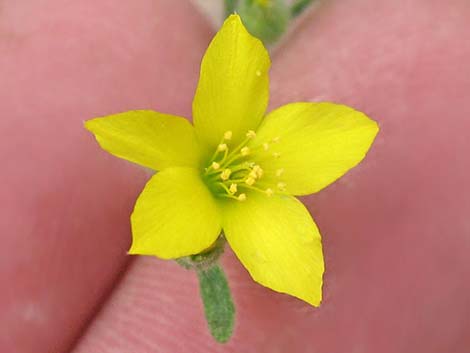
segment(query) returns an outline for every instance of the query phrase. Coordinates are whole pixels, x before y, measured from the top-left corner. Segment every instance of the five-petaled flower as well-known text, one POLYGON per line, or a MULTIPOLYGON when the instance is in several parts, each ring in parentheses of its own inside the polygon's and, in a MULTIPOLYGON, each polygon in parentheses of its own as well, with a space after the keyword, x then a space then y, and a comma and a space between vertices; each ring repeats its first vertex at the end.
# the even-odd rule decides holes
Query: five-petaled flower
POLYGON ((132 111, 90 120, 84 124, 94 134, 101 147, 117 156, 158 171, 150 180, 137 200, 131 219, 133 240, 129 254, 154 255, 167 260, 199 253, 210 247, 223 231, 229 244, 255 281, 274 290, 295 296, 315 306, 321 302, 324 265, 320 234, 308 211, 294 196, 315 193, 337 179, 363 159, 378 131, 378 125, 363 114, 343 105, 328 103, 294 103, 283 106, 265 115, 269 93, 269 55, 259 40, 248 33, 237 15, 231 15, 209 45, 201 64, 200 78, 193 102, 194 126, 183 118, 147 110, 132 111))

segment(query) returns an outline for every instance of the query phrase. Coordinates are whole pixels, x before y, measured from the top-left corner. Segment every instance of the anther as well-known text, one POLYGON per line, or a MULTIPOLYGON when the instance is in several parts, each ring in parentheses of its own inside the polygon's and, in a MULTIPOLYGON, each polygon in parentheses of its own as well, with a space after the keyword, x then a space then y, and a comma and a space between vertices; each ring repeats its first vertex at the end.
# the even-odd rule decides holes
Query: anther
POLYGON ((239 195, 238 195, 237 199, 240 201, 245 201, 246 199, 246 195, 247 194, 243 193, 239 195))
POLYGON ((211 166, 214 170, 218 170, 220 168, 220 164, 216 162, 212 162, 211 166))
POLYGON ((257 77, 261 76, 261 71, 260 70, 256 70, 256 76, 259 76, 257 77))
POLYGON ((267 143, 263 143, 263 145, 262 145, 264 150, 267 151, 269 148, 269 144, 267 143))
POLYGON ((273 143, 278 143, 280 141, 280 137, 278 135, 276 138, 275 136, 272 140, 273 143))
POLYGON ((268 196, 272 196, 274 192, 271 188, 269 188, 265 190, 265 192, 267 195, 268 196))
POLYGON ((228 180, 231 174, 231 170, 229 169, 225 169, 220 175, 222 180, 228 180))
POLYGON ((277 183, 277 188, 281 191, 285 191, 286 184, 282 182, 278 182, 280 183, 277 183))
POLYGON ((281 168, 277 170, 276 171, 276 176, 278 177, 282 177, 280 176, 284 173, 284 169, 282 168, 281 168))
POLYGON ((255 173, 258 178, 261 178, 263 174, 263 170, 259 165, 255 165, 253 168, 253 172, 255 173))
POLYGON ((219 152, 224 151, 226 151, 228 149, 227 144, 223 143, 224 144, 219 144, 217 148, 217 149, 219 152))
POLYGON ((247 156, 250 152, 250 151, 249 147, 246 146, 242 148, 241 151, 241 155, 243 156, 247 156))
POLYGON ((272 154, 274 158, 279 158, 281 154, 279 152, 275 152, 272 154))
POLYGON ((237 184, 233 183, 232 183, 229 188, 229 191, 233 194, 235 194, 237 191, 237 184))
POLYGON ((254 178, 250 176, 251 177, 248 177, 245 181, 246 184, 250 186, 252 186, 255 182, 256 181, 255 178, 254 178))
POLYGON ((248 138, 252 138, 256 137, 256 132, 252 130, 249 130, 246 134, 246 135, 248 138))
POLYGON ((226 131, 223 136, 225 140, 231 140, 232 136, 232 131, 226 131))

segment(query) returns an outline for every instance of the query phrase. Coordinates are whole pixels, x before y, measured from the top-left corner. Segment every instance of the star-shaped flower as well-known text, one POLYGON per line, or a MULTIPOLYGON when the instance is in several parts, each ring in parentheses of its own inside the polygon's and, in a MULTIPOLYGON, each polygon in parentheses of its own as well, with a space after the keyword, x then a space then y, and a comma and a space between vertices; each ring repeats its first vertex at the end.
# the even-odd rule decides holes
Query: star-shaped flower
POLYGON ((193 102, 194 126, 184 118, 145 110, 134 111, 88 120, 85 125, 95 136, 102 148, 117 156, 158 171, 149 181, 138 199, 131 217, 133 241, 129 254, 156 255, 167 260, 199 253, 210 247, 223 231, 229 244, 255 281, 276 291, 290 294, 316 306, 321 302, 324 265, 320 234, 308 211, 293 195, 305 195, 317 192, 337 179, 363 159, 378 131, 378 125, 363 114, 347 106, 330 103, 294 103, 283 106, 265 115, 268 102, 270 58, 261 42, 248 33, 237 15, 231 15, 209 45, 201 64, 200 78, 193 102))

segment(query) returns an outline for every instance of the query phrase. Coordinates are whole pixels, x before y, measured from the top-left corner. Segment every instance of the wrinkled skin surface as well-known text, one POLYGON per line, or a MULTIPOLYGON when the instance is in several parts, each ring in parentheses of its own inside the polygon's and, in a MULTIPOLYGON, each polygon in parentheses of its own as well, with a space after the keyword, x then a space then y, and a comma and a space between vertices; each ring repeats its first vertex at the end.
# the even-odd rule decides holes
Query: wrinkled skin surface
POLYGON ((340 102, 359 108, 381 124, 381 132, 366 160, 341 180, 317 194, 304 199, 323 234, 327 270, 323 305, 317 310, 293 298, 270 291, 254 283, 230 250, 223 258, 238 309, 236 332, 230 343, 220 348, 212 341, 205 326, 195 275, 173 263, 147 257, 131 259, 125 255, 130 243, 129 213, 148 176, 144 170, 104 153, 82 127, 82 120, 125 110, 147 108, 189 117, 201 57, 213 33, 204 19, 185 1, 141 0, 122 2, 107 0, 62 1, 56 0, 28 1, 4 0, 0 4, 0 69, 2 182, 0 192, 3 207, 0 222, 0 351, 29 353, 72 352, 227 352, 414 353, 467 352, 470 345, 470 203, 469 180, 470 122, 470 3, 466 0, 417 0, 413 1, 329 0, 304 16, 291 36, 273 55, 271 108, 296 100, 326 100, 340 102))

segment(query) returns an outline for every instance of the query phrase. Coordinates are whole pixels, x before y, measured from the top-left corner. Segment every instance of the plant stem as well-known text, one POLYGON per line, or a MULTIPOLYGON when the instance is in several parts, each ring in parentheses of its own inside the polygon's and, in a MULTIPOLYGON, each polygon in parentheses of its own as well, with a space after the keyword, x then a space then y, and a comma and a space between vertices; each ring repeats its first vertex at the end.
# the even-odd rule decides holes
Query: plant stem
POLYGON ((219 265, 213 265, 212 267, 198 270, 197 272, 199 280, 201 298, 202 298, 207 323, 210 331, 215 340, 220 343, 224 343, 229 340, 233 332, 235 309, 226 277, 222 269, 219 265))

